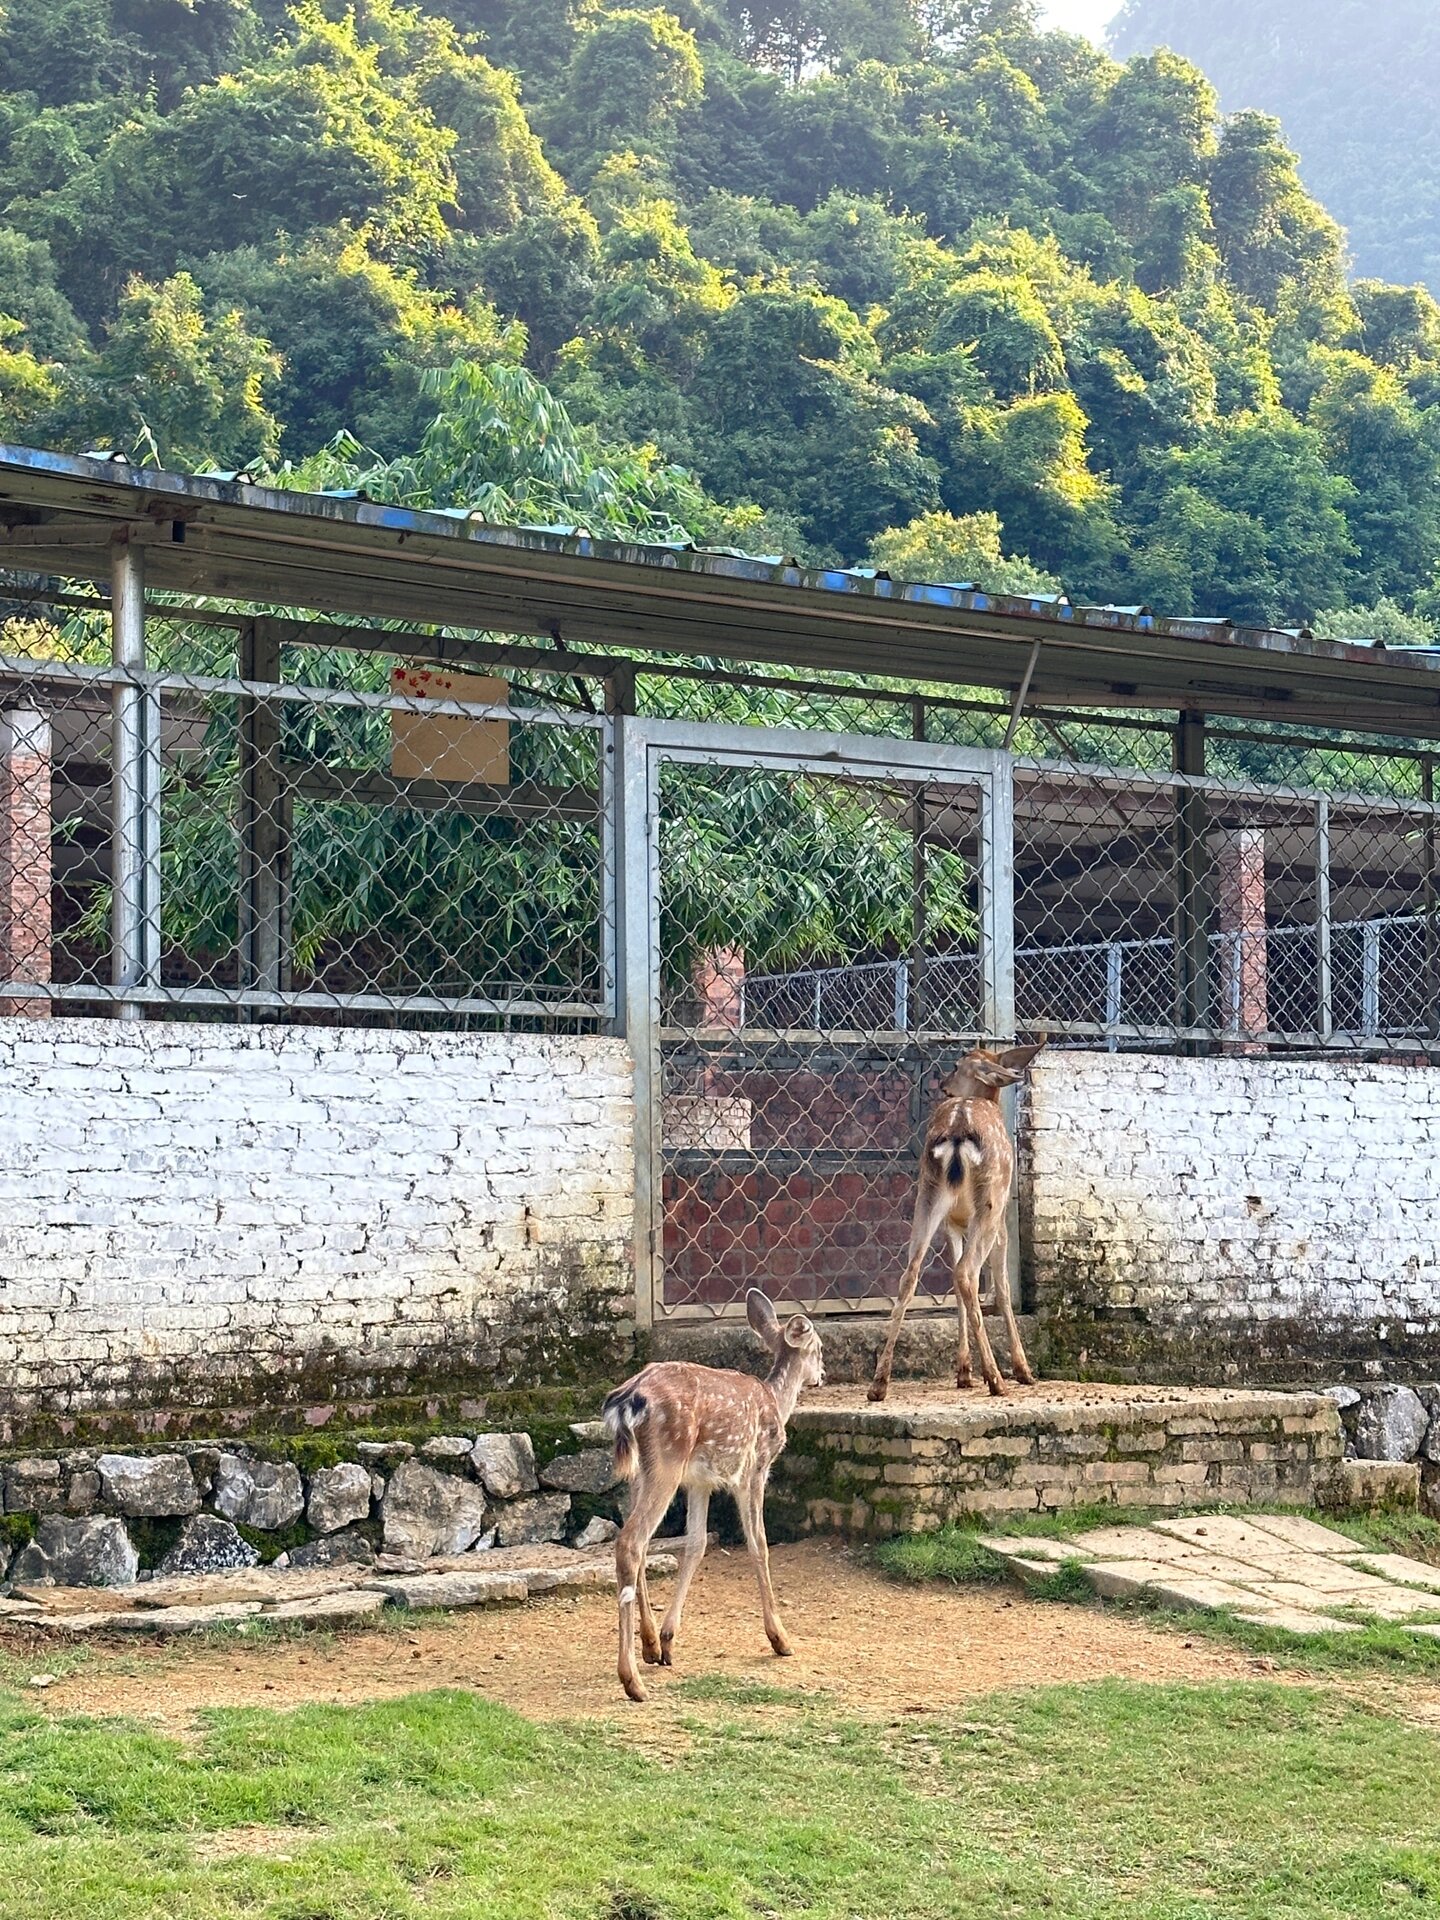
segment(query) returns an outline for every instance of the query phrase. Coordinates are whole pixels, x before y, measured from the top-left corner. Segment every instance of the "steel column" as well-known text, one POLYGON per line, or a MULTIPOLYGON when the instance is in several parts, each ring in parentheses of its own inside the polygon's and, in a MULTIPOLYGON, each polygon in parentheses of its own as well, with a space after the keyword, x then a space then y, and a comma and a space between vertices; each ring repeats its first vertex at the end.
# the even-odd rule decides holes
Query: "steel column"
MULTIPOLYGON (((136 679, 116 680, 111 692, 111 769, 112 983, 121 994, 158 985, 160 942, 159 830, 160 782, 159 695, 136 679)), ((143 675, 146 664, 143 553, 139 545, 119 538, 111 548, 112 665, 128 675, 143 675)), ((121 998, 116 1009, 121 1020, 143 1019, 143 1002, 121 998)))
MULTIPOLYGON (((249 696, 239 703, 239 754, 241 896, 240 934, 242 985, 262 991, 282 992, 289 986, 290 840, 292 797, 281 768, 281 717, 276 704, 249 696)), ((278 684, 281 673, 280 631, 271 621, 259 619, 249 623, 240 635, 240 673, 245 681, 278 684)))
POLYGON ((1317 1033, 1322 1040, 1329 1040, 1333 1034, 1332 904, 1330 866, 1330 804, 1327 796, 1321 796, 1316 803, 1316 852, 1317 1033))
MULTIPOLYGON (((1190 1031, 1209 1026, 1208 960, 1208 913, 1205 900, 1207 807, 1205 792, 1200 788, 1181 785, 1175 795, 1175 932, 1177 1024, 1190 1031)), ((1205 770, 1205 720, 1202 714, 1182 712, 1174 735, 1174 771, 1182 776, 1203 777, 1205 770)), ((1180 1043, 1182 1053, 1194 1054, 1207 1050, 1204 1043, 1191 1040, 1180 1043)))
POLYGON ((661 1173, 662 1086, 658 1050, 659 1031, 658 874, 654 765, 640 724, 618 712, 611 722, 617 766, 616 953, 618 1014, 632 1060, 634 1079, 634 1252, 637 1326, 647 1327, 654 1321, 660 1273, 658 1233, 663 1197, 661 1173))

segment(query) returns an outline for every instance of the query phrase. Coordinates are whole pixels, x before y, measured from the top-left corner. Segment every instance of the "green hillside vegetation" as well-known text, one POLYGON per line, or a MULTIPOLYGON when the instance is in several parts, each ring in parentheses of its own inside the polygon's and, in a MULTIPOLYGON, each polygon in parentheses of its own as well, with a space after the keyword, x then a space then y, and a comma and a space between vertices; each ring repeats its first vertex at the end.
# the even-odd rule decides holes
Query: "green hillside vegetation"
POLYGON ((1198 63, 1214 82, 1227 109, 1257 108, 1279 117, 1300 154, 1304 179, 1346 229, 1358 272, 1367 276, 1420 281, 1440 290, 1440 11, 1431 0, 1387 0, 1380 6, 1347 0, 1129 0, 1110 30, 1111 44, 1127 56, 1166 45, 1198 63))
POLYGON ((1340 229, 1303 189, 1277 125, 1250 113, 1223 120, 1210 82, 1169 52, 1119 63, 1081 39, 1037 32, 1031 0, 816 0, 772 11, 724 0, 667 10, 570 0, 444 0, 447 13, 368 0, 5 0, 0 59, 0 432, 73 449, 110 444, 178 468, 245 468, 297 484, 347 484, 412 504, 470 504, 490 515, 800 554, 1018 591, 1051 591, 1250 621, 1362 628, 1383 601, 1391 628, 1425 640, 1440 604, 1440 307, 1423 291, 1347 281, 1340 229))

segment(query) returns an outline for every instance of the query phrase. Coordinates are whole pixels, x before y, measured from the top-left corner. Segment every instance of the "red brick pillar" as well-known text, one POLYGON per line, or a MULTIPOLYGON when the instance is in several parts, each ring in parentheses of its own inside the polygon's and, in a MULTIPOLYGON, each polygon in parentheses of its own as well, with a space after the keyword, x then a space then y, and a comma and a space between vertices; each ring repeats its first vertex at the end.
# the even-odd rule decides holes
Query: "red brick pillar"
POLYGON ((694 972, 694 988, 699 1007, 699 1023, 703 1030, 739 1031, 743 1024, 744 1010, 745 956, 739 948, 719 948, 703 952, 696 961, 694 972))
POLYGON ((1241 826, 1215 832, 1211 837, 1220 950, 1219 987, 1216 1024, 1222 1034, 1237 1036, 1225 1050, 1248 1055, 1265 1050, 1258 1042, 1241 1040, 1238 1036, 1268 1031, 1268 943, 1266 909, 1265 829, 1241 826))
MULTIPOLYGON (((32 708, 16 708, 0 714, 0 983, 48 984, 52 978, 52 774, 50 719, 32 708)), ((0 1014, 45 1018, 52 1012, 49 999, 0 996, 0 1014)))

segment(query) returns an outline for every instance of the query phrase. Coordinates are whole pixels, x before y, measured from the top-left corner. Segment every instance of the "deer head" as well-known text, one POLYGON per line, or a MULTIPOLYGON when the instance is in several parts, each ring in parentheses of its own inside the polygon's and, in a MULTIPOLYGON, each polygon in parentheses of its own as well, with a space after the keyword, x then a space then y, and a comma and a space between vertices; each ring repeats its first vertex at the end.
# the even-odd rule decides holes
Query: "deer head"
POLYGON ((770 1351, 776 1363, 775 1372, 795 1370, 800 1390, 823 1384, 824 1375, 822 1347, 819 1335, 810 1319, 803 1314, 793 1315, 782 1324, 768 1298, 756 1288, 747 1293, 747 1318, 751 1328, 770 1351))
POLYGON ((1029 1046, 1013 1048, 998 1052, 983 1048, 975 1049, 958 1063, 942 1086, 944 1094, 951 1098, 995 1098, 1001 1089, 1016 1084, 1047 1042, 1043 1035, 1039 1041, 1029 1046))

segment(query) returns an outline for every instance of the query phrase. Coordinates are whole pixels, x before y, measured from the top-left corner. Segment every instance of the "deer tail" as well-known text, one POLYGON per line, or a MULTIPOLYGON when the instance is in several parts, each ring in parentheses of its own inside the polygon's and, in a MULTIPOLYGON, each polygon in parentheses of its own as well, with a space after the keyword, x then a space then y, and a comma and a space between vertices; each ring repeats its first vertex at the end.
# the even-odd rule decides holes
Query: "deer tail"
POLYGON ((609 1394, 602 1407, 602 1416, 614 1446, 616 1476, 624 1480, 633 1477, 639 1462, 639 1451, 635 1432, 648 1415, 648 1403, 643 1393, 628 1383, 609 1394))

